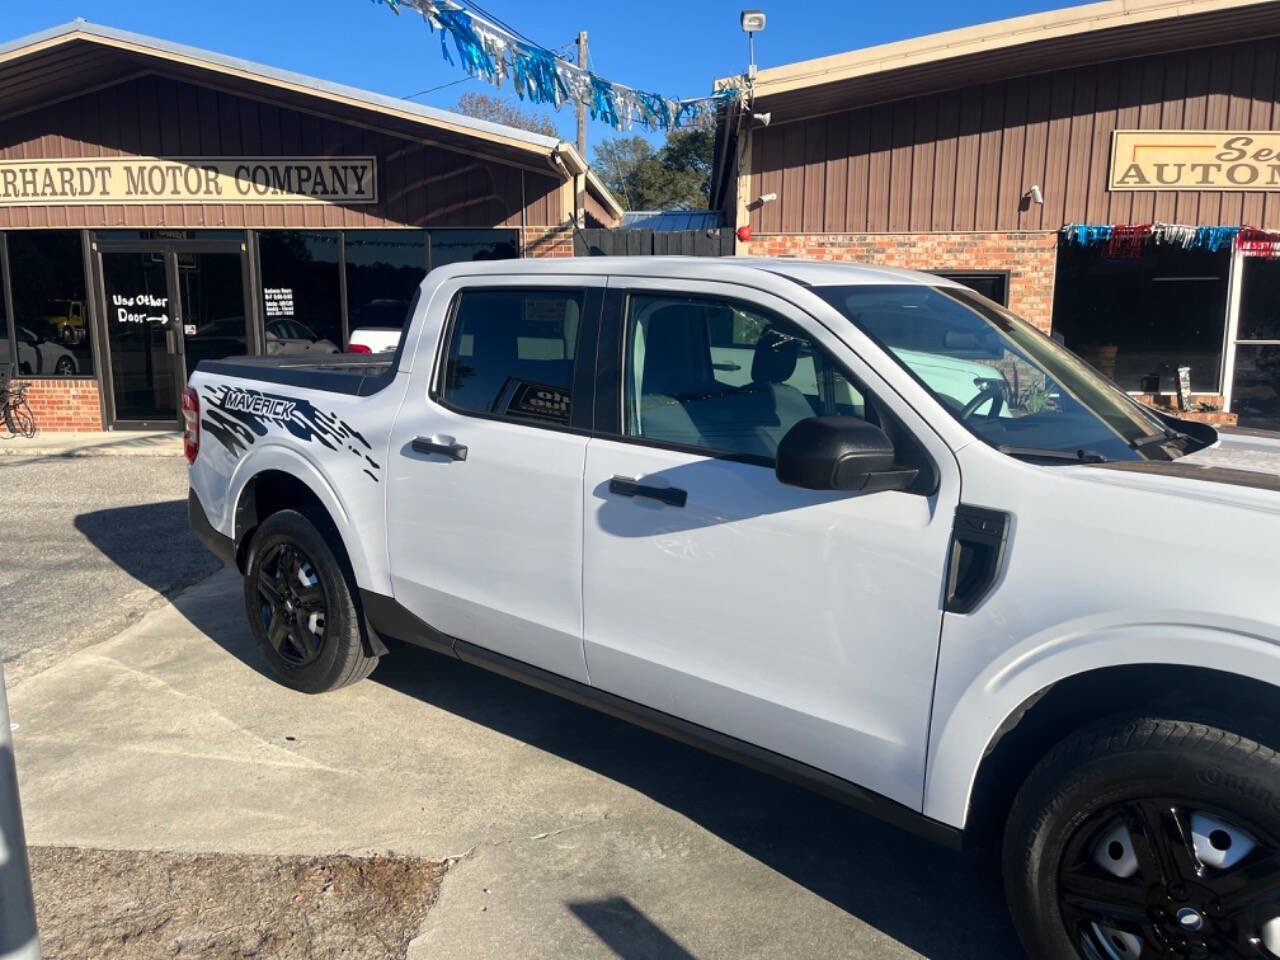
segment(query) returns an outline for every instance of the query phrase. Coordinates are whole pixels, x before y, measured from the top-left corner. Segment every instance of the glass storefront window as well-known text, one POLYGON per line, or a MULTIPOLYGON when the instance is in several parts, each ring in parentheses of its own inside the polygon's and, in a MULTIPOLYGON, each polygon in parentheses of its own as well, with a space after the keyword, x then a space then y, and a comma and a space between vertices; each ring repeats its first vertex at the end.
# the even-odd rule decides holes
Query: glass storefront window
POLYGON ((18 370, 21 375, 50 376, 91 375, 94 371, 80 232, 65 231, 12 231, 7 234, 18 370))
POLYGON ((1244 259, 1237 340, 1280 340, 1280 261, 1268 258, 1248 257, 1244 259))
POLYGON ((1274 344, 1257 345, 1241 343, 1236 348, 1231 404, 1231 408, 1239 417, 1240 425, 1259 429, 1280 430, 1280 345, 1274 344))
POLYGON ((491 229, 478 230, 456 229, 431 230, 430 237, 430 269, 453 263, 467 261, 511 259, 519 256, 518 231, 491 229))
POLYGON ((427 264, 427 240, 425 232, 408 230, 350 231, 345 234, 345 253, 349 331, 364 328, 402 328, 414 293, 425 275, 427 264))
POLYGON ((1127 391, 1175 392, 1178 366, 1190 366, 1192 391, 1215 392, 1221 388, 1220 382, 1230 259, 1230 252, 1187 251, 1177 248, 1147 247, 1139 258, 1107 259, 1103 248, 1066 245, 1059 249, 1053 312, 1053 332, 1061 335, 1066 346, 1127 391))
POLYGON ((259 235, 262 291, 267 353, 338 353, 343 343, 339 266, 342 235, 338 232, 264 231, 259 235))

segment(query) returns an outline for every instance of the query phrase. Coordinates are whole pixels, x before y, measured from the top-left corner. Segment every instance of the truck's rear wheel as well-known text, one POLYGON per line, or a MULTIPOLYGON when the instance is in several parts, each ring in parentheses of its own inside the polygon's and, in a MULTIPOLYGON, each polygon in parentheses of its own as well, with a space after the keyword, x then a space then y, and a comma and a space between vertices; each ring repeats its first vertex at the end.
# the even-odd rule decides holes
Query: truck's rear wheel
POLYGON ((1214 726, 1177 720, 1144 718, 1087 729, 1063 742, 1039 763, 1017 795, 1004 838, 1005 883, 1014 920, 1030 956, 1049 960, 1133 960, 1140 958, 1280 958, 1280 755, 1254 741, 1214 726))
POLYGON ((337 689, 370 675, 378 658, 367 655, 362 641, 360 620, 349 575, 322 529, 328 525, 304 511, 286 510, 271 514, 252 537, 244 582, 246 611, 252 632, 272 674, 285 685, 302 692, 317 693, 337 689))

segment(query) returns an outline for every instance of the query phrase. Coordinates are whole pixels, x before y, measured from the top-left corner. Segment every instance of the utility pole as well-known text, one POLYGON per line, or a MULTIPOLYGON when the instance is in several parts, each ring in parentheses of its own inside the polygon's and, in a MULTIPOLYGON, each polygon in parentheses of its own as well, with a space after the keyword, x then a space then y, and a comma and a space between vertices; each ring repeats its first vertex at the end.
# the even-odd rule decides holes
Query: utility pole
MULTIPOLYGON (((580 100, 576 105, 577 119, 577 151, 586 160, 586 131, 587 105, 580 100)), ((587 70, 588 60, 588 34, 585 30, 579 32, 576 42, 578 49, 578 67, 583 70, 587 70)))
POLYGON ((5 694, 3 666, 0 662, 0 960, 39 960, 40 950, 37 935, 34 907, 13 754, 10 722, 5 694))

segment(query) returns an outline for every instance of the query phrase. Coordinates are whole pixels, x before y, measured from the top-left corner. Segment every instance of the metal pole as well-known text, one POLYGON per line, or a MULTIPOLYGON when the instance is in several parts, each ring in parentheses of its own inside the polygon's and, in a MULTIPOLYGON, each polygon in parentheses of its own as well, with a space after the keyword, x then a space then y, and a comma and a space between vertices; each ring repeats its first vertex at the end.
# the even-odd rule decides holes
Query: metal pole
POLYGON ((3 664, 0 660, 0 960, 39 960, 40 953, 35 916, 35 912, 18 791, 17 777, 4 681, 3 664))
MULTIPOLYGON (((580 100, 577 104, 577 151, 586 160, 586 133, 587 105, 580 100)), ((586 71, 588 62, 588 35, 586 31, 580 31, 577 38, 578 56, 578 67, 586 71)))

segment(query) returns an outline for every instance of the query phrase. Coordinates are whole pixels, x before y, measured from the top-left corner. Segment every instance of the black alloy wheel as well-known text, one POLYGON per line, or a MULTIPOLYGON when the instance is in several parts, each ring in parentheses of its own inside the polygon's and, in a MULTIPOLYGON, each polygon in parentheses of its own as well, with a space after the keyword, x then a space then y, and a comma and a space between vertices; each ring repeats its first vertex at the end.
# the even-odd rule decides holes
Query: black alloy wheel
POLYGON ((1012 917, 1030 957, 1044 960, 1280 960, 1280 753, 1242 730, 1269 738, 1270 725, 1243 709, 1228 717, 1221 708, 1185 708, 1195 719, 1148 716, 1100 721, 1066 738, 1040 760, 1020 788, 1006 825, 1003 851, 1005 884, 1012 917))
POLYGON ((1130 960, 1137 957, 1216 958, 1273 958, 1280 947, 1280 845, 1258 825, 1246 822, 1238 815, 1178 796, 1132 800, 1110 805, 1092 816, 1069 840, 1059 869, 1058 894, 1062 919, 1085 957, 1107 960, 1130 960))
POLYGON ((298 546, 288 543, 278 543, 272 547, 262 559, 257 576, 257 589, 260 599, 259 618, 270 646, 289 666, 302 667, 316 661, 323 647, 328 616, 328 608, 325 591, 312 561, 298 546))

